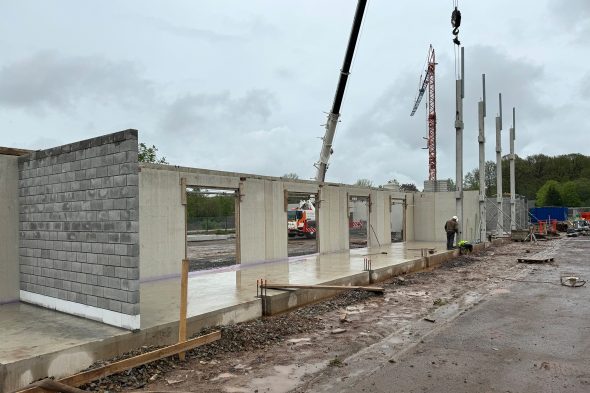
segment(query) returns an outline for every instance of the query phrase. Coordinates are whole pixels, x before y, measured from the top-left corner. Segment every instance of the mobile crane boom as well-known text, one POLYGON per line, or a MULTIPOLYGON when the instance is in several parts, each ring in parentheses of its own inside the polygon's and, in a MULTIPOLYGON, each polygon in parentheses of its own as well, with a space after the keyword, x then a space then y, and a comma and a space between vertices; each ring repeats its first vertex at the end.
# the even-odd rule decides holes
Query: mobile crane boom
POLYGON ((317 171, 315 180, 319 182, 324 182, 329 159, 333 152, 332 145, 337 123, 340 115, 340 111, 343 98, 348 77, 350 73, 350 69, 363 17, 367 2, 367 0, 359 0, 357 6, 348 44, 335 95, 332 108, 328 115, 319 161, 315 164, 317 171))

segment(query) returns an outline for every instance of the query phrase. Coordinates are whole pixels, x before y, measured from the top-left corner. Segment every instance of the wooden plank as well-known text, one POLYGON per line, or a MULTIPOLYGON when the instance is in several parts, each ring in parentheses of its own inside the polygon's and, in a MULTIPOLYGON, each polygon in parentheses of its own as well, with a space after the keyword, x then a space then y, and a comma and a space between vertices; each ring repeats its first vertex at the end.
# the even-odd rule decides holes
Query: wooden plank
POLYGON ((15 148, 3 147, 0 146, 0 155, 4 155, 21 156, 27 155, 33 152, 32 150, 28 150, 15 148))
POLYGON ((40 381, 36 382, 31 385, 36 386, 43 388, 45 390, 53 392, 70 393, 85 393, 86 391, 64 384, 49 378, 47 378, 40 381))
POLYGON ((351 289, 359 290, 366 290, 364 291, 383 293, 384 289, 381 287, 357 286, 350 286, 328 285, 313 285, 291 284, 271 284, 267 283, 260 286, 269 289, 312 289, 335 290, 353 290, 351 289))
MULTIPOLYGON (((87 384, 95 380, 109 376, 132 368, 174 355, 180 352, 185 351, 219 340, 221 336, 220 330, 215 332, 205 335, 180 343, 165 347, 143 354, 112 363, 102 367, 86 371, 58 380, 59 383, 75 387, 87 384)), ((40 393, 45 391, 42 387, 34 386, 18 391, 18 393, 40 393)))
MULTIPOLYGON (((181 343, 186 341, 187 331, 187 306, 188 284, 189 260, 183 259, 182 263, 181 280, 180 308, 179 331, 179 335, 178 342, 181 343)), ((185 353, 180 351, 179 355, 179 359, 183 361, 185 360, 185 353)))

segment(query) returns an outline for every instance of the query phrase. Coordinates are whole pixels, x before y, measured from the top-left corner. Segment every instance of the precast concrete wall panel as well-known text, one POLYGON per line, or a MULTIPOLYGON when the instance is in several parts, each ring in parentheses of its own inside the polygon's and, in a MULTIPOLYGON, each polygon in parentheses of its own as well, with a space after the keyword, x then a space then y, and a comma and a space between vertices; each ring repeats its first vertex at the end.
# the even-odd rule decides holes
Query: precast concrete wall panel
POLYGON ((185 238, 185 214, 184 207, 181 202, 180 172, 160 170, 142 167, 139 174, 139 213, 140 235, 140 277, 142 281, 148 281, 160 278, 179 276, 181 271, 181 262, 184 257, 185 238))
MULTIPOLYGON (((424 192, 414 194, 414 227, 415 241, 446 242, 446 235, 444 227, 447 220, 456 214, 456 201, 454 192, 424 192)), ((460 229, 461 233, 460 238, 465 240, 472 241, 479 235, 479 216, 478 195, 478 191, 465 191, 463 194, 463 223, 460 229)))
POLYGON ((349 245, 348 218, 348 195, 346 189, 336 186, 331 186, 325 185, 320 192, 319 225, 320 253, 325 253, 339 251, 348 249, 349 245))
POLYGON ((0 305, 6 303, 18 301, 19 297, 19 247, 18 249, 19 229, 18 166, 18 161, 16 156, 10 156, 0 155, 0 305))
POLYGON ((369 246, 387 245, 391 243, 391 237, 390 224, 391 220, 390 215, 390 192, 377 191, 375 190, 371 192, 371 208, 369 224, 370 224, 369 233, 369 246))
POLYGON ((266 250, 265 259, 270 260, 285 258, 287 257, 287 214, 285 210, 284 191, 283 183, 279 181, 265 181, 265 194, 266 206, 264 214, 266 222, 265 226, 266 246, 266 250))
POLYGON ((128 130, 37 152, 18 158, 19 173, 20 287, 21 300, 117 326, 132 329, 139 328, 139 243, 138 154, 137 131, 128 130))
POLYGON ((406 234, 405 241, 416 241, 416 227, 414 223, 416 219, 415 212, 415 197, 416 193, 407 193, 406 196, 406 217, 405 228, 406 234))
POLYGON ((266 216, 267 209, 265 197, 265 181, 260 179, 248 179, 242 182, 242 194, 240 205, 240 260, 242 264, 263 261, 266 259, 266 216))
MULTIPOLYGON (((414 232, 415 236, 414 240, 419 241, 437 241, 435 216, 436 208, 436 202, 435 193, 416 193, 414 196, 414 232)), ((442 226, 444 223, 439 226, 441 232, 442 230, 442 226)))
POLYGON ((480 234, 479 194, 479 191, 463 191, 463 209, 464 227, 462 231, 462 239, 472 242, 479 240, 480 234))

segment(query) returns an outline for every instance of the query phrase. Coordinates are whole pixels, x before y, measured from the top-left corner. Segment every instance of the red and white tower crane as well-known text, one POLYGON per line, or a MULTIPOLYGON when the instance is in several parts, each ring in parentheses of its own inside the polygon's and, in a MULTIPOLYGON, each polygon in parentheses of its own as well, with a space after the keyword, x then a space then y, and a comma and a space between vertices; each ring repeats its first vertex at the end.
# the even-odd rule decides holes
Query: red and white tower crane
POLYGON ((428 89, 428 106, 427 111, 428 133, 427 143, 428 155, 429 181, 436 181, 437 177, 436 170, 436 110, 435 87, 435 65, 437 64, 435 61, 435 52, 431 44, 430 45, 427 58, 427 64, 426 73, 423 80, 421 79, 418 95, 416 99, 411 113, 411 117, 416 113, 426 89, 428 89))

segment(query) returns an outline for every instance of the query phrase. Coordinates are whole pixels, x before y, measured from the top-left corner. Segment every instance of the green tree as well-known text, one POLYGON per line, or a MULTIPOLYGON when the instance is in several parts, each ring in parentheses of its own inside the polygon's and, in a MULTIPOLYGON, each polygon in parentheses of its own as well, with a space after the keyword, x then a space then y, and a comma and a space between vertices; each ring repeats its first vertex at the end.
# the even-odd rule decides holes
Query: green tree
POLYGON ((536 195, 536 206, 562 206, 563 203, 561 198, 560 191, 560 183, 554 180, 549 180, 540 188, 536 195))
POLYGON ((560 191, 561 201, 562 199, 563 206, 572 207, 577 207, 582 205, 582 201, 581 201, 576 182, 572 181, 569 181, 562 184, 560 191))
POLYGON ((150 148, 144 143, 140 143, 138 149, 138 162, 150 163, 163 164, 168 164, 165 157, 158 158, 157 155, 158 150, 154 144, 150 148))
POLYGON ((360 178, 362 179, 358 179, 354 185, 364 187, 373 187, 373 184, 371 180, 364 178, 360 178))
POLYGON ((590 206, 590 179, 588 178, 579 178, 574 181, 576 185, 577 192, 583 206, 590 206))
MULTIPOLYGON (((492 161, 485 161, 485 174, 484 178, 485 182, 486 196, 490 197, 495 195, 497 187, 496 184, 496 163, 492 161)), ((474 168, 469 172, 465 175, 463 185, 464 183, 464 190, 479 190, 479 168, 474 168)))
POLYGON ((400 186, 400 191, 407 192, 418 192, 418 190, 415 184, 411 183, 405 183, 400 186))

